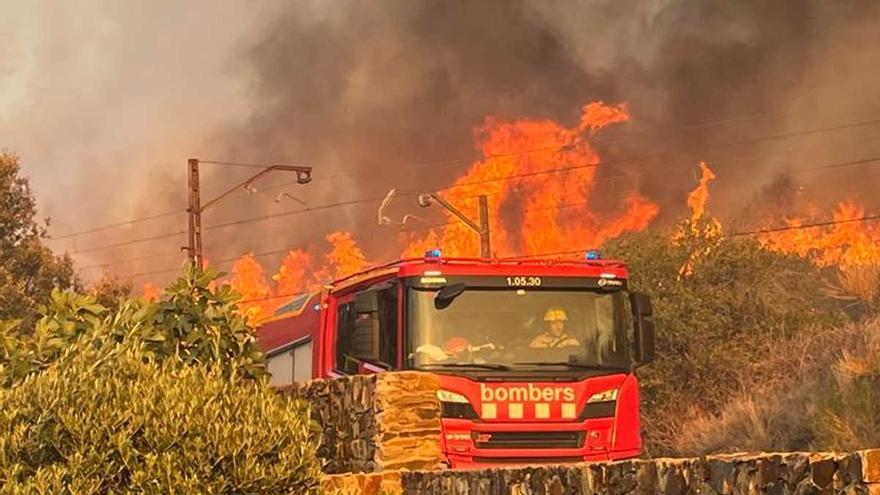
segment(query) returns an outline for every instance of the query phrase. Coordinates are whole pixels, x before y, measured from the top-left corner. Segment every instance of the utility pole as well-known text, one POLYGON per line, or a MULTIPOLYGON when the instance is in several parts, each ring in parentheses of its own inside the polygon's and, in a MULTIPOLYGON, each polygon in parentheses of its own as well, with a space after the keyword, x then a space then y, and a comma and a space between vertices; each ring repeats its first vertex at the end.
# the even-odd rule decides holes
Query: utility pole
POLYGON ((188 172, 189 198, 187 211, 189 215, 189 243, 186 249, 191 263, 203 269, 201 233, 201 216, 202 210, 200 204, 199 169, 199 160, 194 158, 188 159, 188 172))
POLYGON ((285 165, 245 165, 262 169, 244 181, 237 184, 218 196, 202 205, 201 202, 199 180, 199 167, 201 163, 220 165, 243 165, 224 162, 207 161, 191 158, 188 161, 188 184, 189 194, 187 211, 189 215, 188 228, 188 245, 184 248, 187 252, 190 262, 200 269, 204 269, 201 216, 203 212, 229 196, 240 188, 249 189, 251 184, 258 179, 274 171, 295 172, 297 176, 297 184, 303 185, 311 181, 312 168, 308 167, 285 165))
POLYGON ((431 205, 433 200, 457 217, 467 226, 479 235, 480 241, 480 254, 481 258, 491 258, 490 234, 487 195, 479 195, 479 224, 476 223, 444 199, 437 193, 427 193, 418 195, 419 206, 426 207, 431 205))
POLYGON ((479 213, 480 229, 479 231, 481 247, 481 258, 491 258, 490 231, 488 213, 488 203, 486 195, 479 195, 479 213))

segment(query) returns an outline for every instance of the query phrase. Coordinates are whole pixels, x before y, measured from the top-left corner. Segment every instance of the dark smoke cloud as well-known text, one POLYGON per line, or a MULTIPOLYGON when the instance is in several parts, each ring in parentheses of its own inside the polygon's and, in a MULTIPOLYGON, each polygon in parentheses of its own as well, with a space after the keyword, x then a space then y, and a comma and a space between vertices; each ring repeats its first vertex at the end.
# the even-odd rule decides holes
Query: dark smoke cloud
MULTIPOLYGON (((880 49, 880 6, 877 2, 644 0, 474 2, 384 1, 293 2, 266 15, 217 53, 204 45, 190 52, 185 29, 172 30, 170 44, 197 68, 200 49, 213 53, 216 84, 233 84, 244 93, 215 92, 207 81, 197 80, 181 99, 160 99, 159 118, 138 122, 136 137, 167 125, 177 103, 200 99, 213 111, 202 127, 189 122, 173 134, 179 138, 199 137, 199 147, 174 146, 154 157, 173 164, 136 177, 149 177, 150 183, 134 187, 129 178, 113 197, 133 192, 138 199, 153 188, 180 190, 183 153, 234 160, 297 163, 315 166, 315 182, 302 188, 265 189, 290 179, 278 176, 258 185, 262 193, 237 199, 211 213, 206 223, 294 210, 300 205, 288 199, 272 200, 284 189, 310 205, 383 195, 390 187, 421 189, 447 186, 465 167, 429 163, 474 155, 473 131, 488 114, 504 119, 549 117, 571 126, 583 104, 593 100, 628 101, 633 122, 599 136, 602 155, 611 161, 666 152, 664 156, 607 167, 600 174, 626 174, 672 218, 681 213, 700 158, 717 164, 711 209, 737 220, 758 195, 807 194, 830 203, 850 193, 865 193, 876 182, 872 166, 792 177, 793 188, 767 186, 787 183, 772 173, 880 153, 875 139, 877 126, 734 146, 718 145, 752 138, 880 117, 880 49)), ((375 203, 206 232, 209 255, 218 260, 247 250, 264 251, 299 244, 320 244, 325 232, 351 228, 375 252, 388 252, 393 229, 376 226, 375 203)), ((183 198, 166 192, 138 201, 142 214, 164 209, 183 198)), ((232 4, 213 26, 220 31, 235 21, 237 11, 253 18, 254 3, 232 4)), ((248 174, 246 169, 206 173, 205 184, 227 184, 248 174)), ((596 196, 599 204, 614 204, 618 189, 604 188, 596 196)), ((78 194, 110 185, 66 183, 78 194)), ((137 95, 151 85, 132 85, 128 91, 137 95)), ((91 224, 101 217, 83 205, 91 224)), ((81 148, 102 156, 86 143, 81 148)))
MULTIPOLYGON (((521 1, 441 2, 351 2, 292 9, 278 19, 251 52, 256 81, 254 92, 257 109, 240 149, 259 141, 266 156, 294 157, 321 167, 320 174, 368 173, 353 180, 329 181, 312 191, 327 198, 379 194, 391 187, 438 187, 449 183, 462 168, 411 166, 422 162, 455 158, 473 153, 473 130, 488 113, 503 118, 551 118, 572 124, 582 104, 593 100, 628 101, 634 118, 625 130, 611 132, 611 143, 602 147, 610 161, 670 151, 670 155, 617 167, 641 177, 641 189, 675 214, 684 208, 684 194, 694 186, 698 160, 718 161, 715 206, 720 213, 733 214, 776 178, 771 173, 876 151, 876 142, 864 142, 863 129, 737 146, 719 145, 768 135, 861 120, 880 116, 880 100, 871 88, 879 81, 876 60, 880 10, 876 4, 830 3, 819 1, 737 2, 610 0, 574 2, 521 1)), ((329 213, 313 229, 304 224, 289 232, 292 238, 323 232, 329 223, 362 230, 369 241, 376 228, 363 228, 376 214, 371 207, 329 213)))

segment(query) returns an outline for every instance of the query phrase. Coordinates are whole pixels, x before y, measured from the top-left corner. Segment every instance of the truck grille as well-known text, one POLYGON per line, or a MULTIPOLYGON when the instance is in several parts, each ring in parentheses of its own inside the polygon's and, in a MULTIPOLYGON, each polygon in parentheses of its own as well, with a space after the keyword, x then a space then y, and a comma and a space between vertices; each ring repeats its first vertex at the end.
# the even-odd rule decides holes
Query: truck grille
POLYGON ((578 448, 583 445, 583 432, 572 431, 554 432, 544 432, 533 431, 529 432, 473 432, 473 439, 476 447, 482 449, 514 449, 518 448, 525 449, 578 448))

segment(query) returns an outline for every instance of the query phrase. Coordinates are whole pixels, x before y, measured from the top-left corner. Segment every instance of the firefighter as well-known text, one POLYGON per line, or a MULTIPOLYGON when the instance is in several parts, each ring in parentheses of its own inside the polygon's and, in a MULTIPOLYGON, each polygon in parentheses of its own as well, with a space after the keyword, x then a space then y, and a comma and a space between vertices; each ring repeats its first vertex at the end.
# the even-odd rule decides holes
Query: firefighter
POLYGON ((567 314, 563 308, 559 307, 551 307, 546 312, 543 320, 549 324, 547 330, 534 338, 529 345, 530 348, 554 348, 580 346, 579 340, 565 332, 565 323, 568 319, 567 314))

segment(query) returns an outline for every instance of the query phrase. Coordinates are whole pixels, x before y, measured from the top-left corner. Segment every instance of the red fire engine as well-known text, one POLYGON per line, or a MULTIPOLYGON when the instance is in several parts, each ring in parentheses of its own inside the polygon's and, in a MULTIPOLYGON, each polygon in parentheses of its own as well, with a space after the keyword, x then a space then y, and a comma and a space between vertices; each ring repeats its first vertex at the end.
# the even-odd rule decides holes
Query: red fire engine
POLYGON ((401 260, 338 280, 318 293, 299 296, 258 329, 260 341, 269 358, 274 383, 398 370, 419 370, 439 374, 441 389, 438 394, 442 409, 442 448, 451 468, 522 463, 609 460, 636 457, 641 449, 638 384, 633 370, 653 360, 654 334, 650 301, 646 295, 627 291, 627 271, 623 262, 603 260, 593 250, 581 261, 503 260, 443 258, 438 250, 431 250, 424 258, 401 260))

